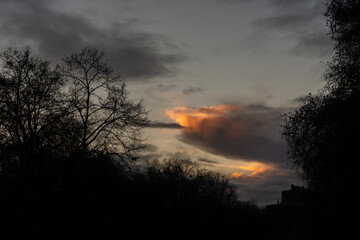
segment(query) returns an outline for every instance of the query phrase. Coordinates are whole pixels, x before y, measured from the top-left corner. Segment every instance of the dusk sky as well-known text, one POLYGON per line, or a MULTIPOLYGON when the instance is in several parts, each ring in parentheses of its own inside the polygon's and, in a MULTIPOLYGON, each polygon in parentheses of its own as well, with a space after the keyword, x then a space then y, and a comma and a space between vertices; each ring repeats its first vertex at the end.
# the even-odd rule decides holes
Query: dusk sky
POLYGON ((290 188, 290 184, 301 184, 286 157, 286 146, 280 135, 280 115, 297 106, 299 97, 311 93, 315 93, 325 84, 322 77, 326 63, 331 57, 333 44, 327 35, 324 1, 318 0, 101 0, 0 0, 0 51, 12 47, 18 49, 30 46, 35 53, 55 63, 85 46, 96 46, 105 50, 111 66, 126 79, 127 87, 131 98, 144 100, 152 125, 142 131, 150 146, 142 154, 148 158, 168 158, 175 154, 187 156, 209 169, 214 170, 225 176, 238 187, 239 199, 244 200, 255 199, 259 205, 274 203, 281 199, 281 191, 290 188))

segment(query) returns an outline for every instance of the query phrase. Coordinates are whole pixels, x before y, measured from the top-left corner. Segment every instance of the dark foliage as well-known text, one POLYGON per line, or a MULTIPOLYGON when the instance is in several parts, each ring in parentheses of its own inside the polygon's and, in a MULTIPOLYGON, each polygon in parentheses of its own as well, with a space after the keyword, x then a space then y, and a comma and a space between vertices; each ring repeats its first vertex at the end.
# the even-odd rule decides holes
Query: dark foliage
POLYGON ((354 210, 349 202, 349 197, 357 188, 357 170, 355 166, 359 158, 358 150, 360 129, 360 78, 360 20, 359 15, 360 1, 340 0, 331 0, 327 5, 326 14, 331 36, 335 43, 333 59, 328 63, 325 74, 326 86, 316 95, 309 95, 303 98, 301 105, 293 111, 283 116, 285 123, 283 127, 283 136, 289 147, 289 156, 294 164, 300 171, 303 179, 311 189, 317 192, 317 208, 322 214, 322 218, 318 221, 325 223, 330 227, 326 232, 348 233, 354 231, 353 224, 350 217, 354 210))
POLYGON ((301 106, 288 114, 284 116, 285 124, 283 130, 283 135, 289 146, 289 155, 295 166, 301 169, 303 179, 307 182, 309 187, 316 189, 324 193, 326 197, 332 199, 332 204, 340 201, 343 196, 355 187, 356 175, 354 166, 358 155, 357 148, 360 131, 359 123, 360 119, 360 110, 359 106, 360 96, 359 80, 360 72, 360 22, 359 17, 360 1, 333 0, 328 4, 326 13, 331 36, 335 41, 334 56, 325 73, 326 87, 315 96, 311 95, 304 97, 301 106))
POLYGON ((128 167, 115 164, 114 160, 107 158, 92 159, 82 160, 82 164, 74 164, 61 171, 56 168, 56 172, 42 176, 38 175, 21 179, 1 173, 1 206, 7 206, 3 211, 1 224, 3 231, 13 235, 28 236, 33 235, 47 237, 53 239, 72 236, 83 237, 90 237, 124 236, 128 233, 132 236, 165 236, 174 234, 180 236, 186 236, 197 234, 205 237, 213 234, 234 235, 234 231, 241 231, 241 235, 261 235, 255 231, 261 226, 262 215, 259 208, 252 203, 238 201, 233 188, 224 178, 215 173, 204 170, 190 160, 172 159, 167 160, 163 163, 156 162, 142 171, 129 171, 128 167))
POLYGON ((175 158, 162 161, 155 161, 148 167, 146 177, 147 177, 148 191, 149 196, 153 195, 155 197, 152 202, 162 208, 164 213, 171 219, 171 216, 177 216, 172 227, 177 227, 185 223, 190 228, 194 230, 216 229, 217 228, 221 229, 235 227, 235 225, 244 225, 235 228, 241 228, 247 226, 247 232, 251 228, 256 221, 256 212, 259 214, 259 210, 256 206, 246 202, 242 202, 238 200, 234 187, 227 182, 229 181, 217 173, 200 168, 200 166, 189 159, 179 159, 175 158))
POLYGON ((64 84, 58 72, 55 68, 51 67, 50 63, 32 55, 29 49, 22 51, 18 51, 10 49, 0 54, 1 65, 0 82, 0 154, 4 156, 0 163, 3 170, 15 167, 24 174, 28 171, 32 171, 30 166, 39 160, 31 159, 35 156, 46 154, 66 157, 64 154, 71 152, 72 146, 77 143, 76 130, 76 122, 71 116, 67 110, 67 105, 64 101, 60 90, 64 84))

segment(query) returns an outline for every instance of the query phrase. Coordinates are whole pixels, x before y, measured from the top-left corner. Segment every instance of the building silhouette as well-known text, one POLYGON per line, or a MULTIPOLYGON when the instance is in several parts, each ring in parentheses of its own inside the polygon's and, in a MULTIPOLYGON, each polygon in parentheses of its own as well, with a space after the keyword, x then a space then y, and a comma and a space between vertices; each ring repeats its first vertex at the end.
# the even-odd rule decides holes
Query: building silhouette
POLYGON ((291 185, 291 189, 282 191, 281 196, 281 204, 285 205, 302 206, 308 205, 311 204, 311 197, 312 195, 310 191, 304 187, 300 186, 291 185))
POLYGON ((298 208, 302 208, 310 207, 314 202, 314 195, 312 191, 302 186, 291 185, 291 189, 281 191, 281 201, 276 204, 271 204, 266 206, 266 209, 271 210, 287 209, 291 208, 293 209, 298 208))

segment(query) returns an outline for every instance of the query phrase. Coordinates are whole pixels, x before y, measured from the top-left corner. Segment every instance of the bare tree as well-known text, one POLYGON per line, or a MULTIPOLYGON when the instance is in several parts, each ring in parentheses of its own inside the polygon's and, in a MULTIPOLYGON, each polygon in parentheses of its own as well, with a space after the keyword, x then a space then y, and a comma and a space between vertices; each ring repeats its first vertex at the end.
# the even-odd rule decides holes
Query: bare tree
POLYGON ((11 152, 15 154, 21 164, 27 164, 29 160, 51 149, 56 154, 60 154, 70 151, 63 149, 75 144, 66 140, 74 139, 73 132, 65 130, 72 125, 69 114, 68 108, 62 98, 61 89, 63 85, 58 71, 47 62, 32 54, 29 48, 22 51, 18 51, 10 49, 0 54, 1 67, 0 78, 0 141, 2 152, 11 152))
POLYGON ((106 61, 104 52, 94 48, 87 47, 63 59, 61 70, 62 74, 69 87, 69 100, 78 120, 81 124, 81 139, 80 143, 77 147, 79 153, 83 154, 98 155, 96 154, 115 155, 123 159, 132 158, 134 152, 143 146, 142 141, 139 137, 139 132, 147 123, 147 113, 144 108, 142 100, 138 101, 131 101, 126 90, 124 80, 117 75, 115 75, 113 70, 106 61))

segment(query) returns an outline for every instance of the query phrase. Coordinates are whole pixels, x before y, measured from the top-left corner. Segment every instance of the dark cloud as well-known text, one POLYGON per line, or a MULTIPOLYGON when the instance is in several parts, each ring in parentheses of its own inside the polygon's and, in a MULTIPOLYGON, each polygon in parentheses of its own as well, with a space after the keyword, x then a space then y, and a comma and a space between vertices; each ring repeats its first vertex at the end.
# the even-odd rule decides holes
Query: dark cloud
POLYGON ((313 8, 321 6, 323 4, 322 1, 316 0, 218 0, 218 2, 233 3, 255 2, 259 2, 260 3, 265 4, 279 8, 285 8, 290 9, 302 7, 306 6, 309 7, 309 6, 313 8))
POLYGON ((163 93, 174 91, 181 91, 181 93, 184 97, 185 96, 197 93, 202 92, 204 89, 200 87, 196 87, 190 86, 191 87, 186 87, 181 90, 181 88, 179 85, 172 83, 157 83, 147 88, 146 91, 148 93, 152 93, 156 92, 163 93))
POLYGON ((263 18, 260 18, 254 21, 253 24, 255 27, 259 27, 265 29, 269 29, 288 30, 292 30, 295 28, 304 27, 302 26, 307 25, 316 17, 315 15, 306 13, 306 14, 301 13, 297 13, 295 14, 285 14, 263 18))
POLYGON ((149 128, 165 128, 176 129, 180 129, 183 127, 177 123, 168 123, 156 121, 157 122, 151 122, 146 126, 149 128))
POLYGON ((330 54, 333 46, 333 43, 327 33, 325 28, 313 27, 314 21, 318 21, 321 15, 317 15, 310 13, 304 14, 286 14, 264 18, 258 19, 253 22, 253 24, 255 27, 263 29, 265 31, 272 31, 276 30, 288 33, 288 37, 292 38, 295 43, 291 49, 291 53, 298 55, 304 55, 324 57, 330 54))
POLYGON ((250 2, 255 0, 218 0, 221 2, 237 3, 250 2))
POLYGON ((146 89, 147 92, 167 92, 172 91, 178 88, 178 85, 171 83, 172 84, 158 83, 146 89))
POLYGON ((323 1, 315 0, 269 0, 270 4, 271 4, 276 7, 280 8, 293 9, 305 8, 315 10, 321 10, 323 5, 323 1))
POLYGON ((212 160, 203 158, 198 158, 197 160, 200 162, 212 165, 213 164, 219 164, 219 162, 217 161, 212 160))
POLYGON ((244 107, 222 105, 205 108, 196 109, 184 108, 179 108, 166 112, 169 116, 180 123, 184 128, 181 132, 179 139, 185 143, 196 146, 203 150, 213 154, 224 156, 229 158, 250 161, 256 161, 265 163, 286 164, 286 147, 279 134, 280 129, 278 117, 286 110, 279 108, 275 108, 260 104, 255 104, 244 107))
POLYGON ((177 72, 176 66, 187 58, 181 53, 181 48, 169 40, 157 35, 141 32, 134 31, 132 22, 114 23, 112 27, 107 29, 96 26, 89 21, 83 16, 59 12, 51 8, 51 1, 43 1, 39 0, 35 1, 6 1, 4 0, 0 2, 0 34, 1 38, 0 42, 2 47, 24 47, 24 45, 28 45, 37 51, 42 55, 55 61, 87 45, 97 46, 105 50, 110 61, 110 64, 124 76, 131 79, 147 79, 155 77, 171 76, 177 72))
POLYGON ((317 33, 318 35, 322 34, 326 35, 325 26, 321 25, 324 19, 323 12, 324 8, 322 3, 318 1, 308 0, 297 1, 299 0, 270 0, 275 9, 273 15, 261 17, 253 22, 253 26, 260 28, 263 30, 273 31, 275 30, 282 31, 286 31, 294 35, 294 37, 311 34, 317 33))
POLYGON ((183 95, 187 95, 200 92, 204 90, 203 89, 199 87, 188 87, 184 89, 183 89, 182 93, 183 95))
POLYGON ((264 39, 271 39, 267 36, 270 35, 280 33, 285 34, 286 38, 294 41, 294 45, 290 49, 290 53, 297 55, 303 55, 321 57, 328 56, 331 52, 333 45, 327 33, 325 18, 323 14, 325 10, 325 6, 322 1, 314 0, 268 0, 267 2, 274 10, 272 14, 268 16, 263 16, 253 21, 253 26, 261 32, 261 34, 257 33, 257 37, 264 36, 264 39))
POLYGON ((333 46, 334 42, 323 32, 319 32, 315 33, 312 33, 299 37, 297 44, 293 47, 292 52, 297 55, 301 55, 305 54, 311 56, 317 56, 324 57, 328 55, 331 51, 329 50, 333 49, 333 46))

